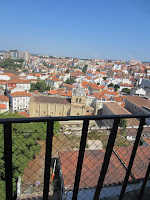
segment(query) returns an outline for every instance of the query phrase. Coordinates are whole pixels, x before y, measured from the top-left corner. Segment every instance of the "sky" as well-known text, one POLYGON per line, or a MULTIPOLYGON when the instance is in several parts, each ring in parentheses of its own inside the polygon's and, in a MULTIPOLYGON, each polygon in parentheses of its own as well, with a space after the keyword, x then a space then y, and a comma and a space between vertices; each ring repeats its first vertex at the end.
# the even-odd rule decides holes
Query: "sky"
POLYGON ((16 49, 22 51, 28 50, 29 52, 34 53, 57 56, 65 56, 83 58, 115 59, 124 60, 137 59, 143 61, 150 61, 150 0, 12 0, 1 0, 0 9, 0 50, 7 50, 16 49))

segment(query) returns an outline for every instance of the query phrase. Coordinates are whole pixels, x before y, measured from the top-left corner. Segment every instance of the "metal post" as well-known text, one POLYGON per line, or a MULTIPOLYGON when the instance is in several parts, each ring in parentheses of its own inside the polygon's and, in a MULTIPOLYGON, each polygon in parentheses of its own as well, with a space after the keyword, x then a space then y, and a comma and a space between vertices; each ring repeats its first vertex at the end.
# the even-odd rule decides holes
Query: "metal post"
POLYGON ((150 161, 149 163, 145 177, 141 188, 139 193, 138 200, 141 200, 144 192, 147 181, 149 177, 150 171, 150 161))
POLYGON ((74 185, 73 194, 72 200, 77 200, 79 186, 81 174, 83 162, 85 149, 86 144, 87 132, 88 132, 89 120, 85 119, 87 120, 84 120, 83 124, 82 133, 80 144, 80 146, 78 158, 77 168, 76 170, 75 181, 74 185))
POLYGON ((139 127, 138 129, 136 138, 132 152, 129 163, 126 174, 123 184, 121 192, 119 198, 119 200, 122 200, 124 196, 126 188, 128 182, 129 176, 131 172, 132 167, 136 153, 140 139, 143 128, 143 126, 145 122, 145 118, 141 118, 139 127))
POLYGON ((47 128, 46 143, 46 148, 45 163, 44 179, 43 197, 43 200, 48 200, 49 189, 50 175, 51 158, 52 151, 52 147, 53 133, 54 121, 50 120, 47 123, 47 128))
POLYGON ((120 121, 119 117, 118 119, 117 117, 114 121, 113 125, 109 138, 107 145, 105 154, 104 159, 104 160, 100 174, 98 182, 94 196, 93 200, 98 200, 99 198, 100 193, 102 189, 103 183, 105 178, 105 174, 106 175, 109 164, 110 159, 112 152, 116 137, 118 128, 120 121))
POLYGON ((8 200, 12 200, 13 189, 12 184, 12 124, 10 123, 4 123, 4 150, 5 166, 5 174, 6 190, 6 199, 8 200))

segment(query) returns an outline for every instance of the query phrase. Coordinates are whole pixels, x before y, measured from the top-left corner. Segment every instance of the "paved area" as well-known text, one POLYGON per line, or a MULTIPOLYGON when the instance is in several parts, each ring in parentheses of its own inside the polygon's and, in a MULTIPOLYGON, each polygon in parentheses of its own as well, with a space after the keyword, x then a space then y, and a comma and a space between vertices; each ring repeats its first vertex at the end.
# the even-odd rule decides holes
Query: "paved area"
MULTIPOLYGON (((139 191, 133 191, 135 192, 130 192, 126 193, 123 199, 124 200, 137 200, 138 198, 139 191)), ((150 200, 150 187, 147 188, 146 187, 143 195, 142 200, 150 200)), ((100 200, 118 200, 118 196, 115 197, 103 198, 100 200)))
POLYGON ((91 150, 98 150, 103 149, 103 146, 101 140, 87 140, 87 142, 88 148, 86 149, 91 150))

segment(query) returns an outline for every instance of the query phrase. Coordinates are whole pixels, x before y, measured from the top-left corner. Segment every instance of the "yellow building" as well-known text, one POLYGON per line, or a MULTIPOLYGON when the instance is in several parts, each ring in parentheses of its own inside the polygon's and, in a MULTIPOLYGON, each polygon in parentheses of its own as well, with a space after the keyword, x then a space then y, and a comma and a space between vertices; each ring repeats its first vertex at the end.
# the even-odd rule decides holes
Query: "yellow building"
POLYGON ((30 117, 55 116, 74 116, 79 115, 77 116, 86 115, 86 95, 83 89, 81 88, 74 88, 72 94, 71 103, 66 99, 65 98, 57 97, 53 97, 46 95, 33 96, 30 98, 29 111, 29 115, 30 117))

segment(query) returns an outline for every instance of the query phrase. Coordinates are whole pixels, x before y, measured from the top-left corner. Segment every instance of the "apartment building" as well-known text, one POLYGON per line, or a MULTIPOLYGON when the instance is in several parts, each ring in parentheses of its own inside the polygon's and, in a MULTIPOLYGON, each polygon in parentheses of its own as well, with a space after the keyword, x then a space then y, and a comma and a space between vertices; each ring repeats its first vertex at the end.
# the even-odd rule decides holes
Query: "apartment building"
POLYGON ((30 102, 31 93, 28 93, 25 91, 21 92, 15 92, 11 94, 10 95, 10 102, 12 110, 12 112, 23 110, 28 110, 29 100, 30 102))

